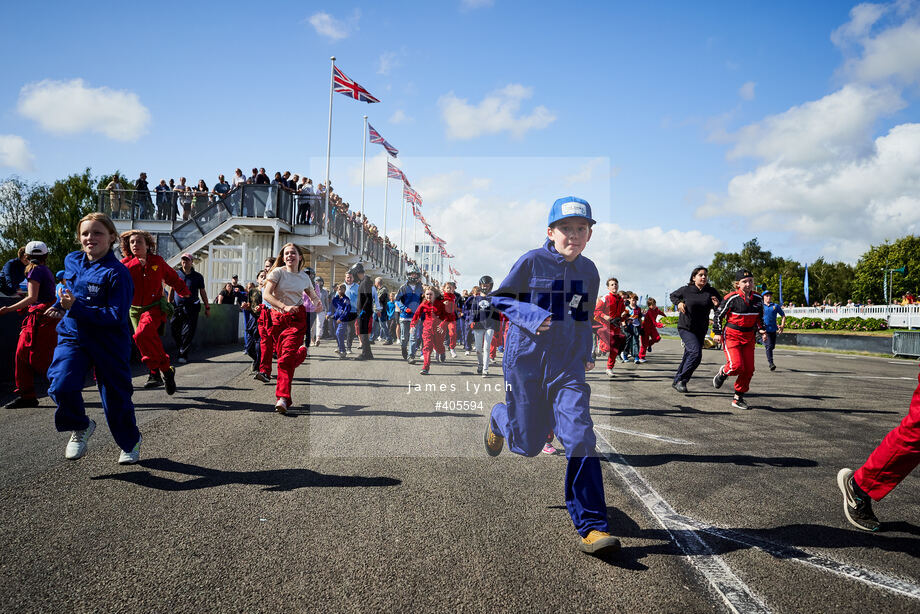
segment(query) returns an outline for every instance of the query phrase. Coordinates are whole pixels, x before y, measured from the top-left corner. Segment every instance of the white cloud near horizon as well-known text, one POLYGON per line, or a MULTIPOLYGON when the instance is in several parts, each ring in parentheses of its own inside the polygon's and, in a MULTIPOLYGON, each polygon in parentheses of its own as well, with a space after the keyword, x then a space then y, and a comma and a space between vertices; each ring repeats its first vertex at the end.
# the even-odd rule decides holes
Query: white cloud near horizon
POLYGON ((310 16, 308 20, 318 34, 327 38, 334 42, 346 38, 358 29, 358 24, 361 14, 360 9, 355 9, 352 13, 350 17, 344 20, 338 19, 323 11, 320 11, 310 16))
POLYGON ((30 171, 34 169, 34 157, 29 150, 27 141, 21 137, 16 135, 4 135, 0 134, 0 167, 9 167, 21 171, 30 171))
POLYGON ((599 157, 590 160, 583 165, 580 170, 573 174, 567 176, 563 179, 569 185, 589 182, 594 179, 598 171, 605 172, 610 172, 609 158, 599 157))
POLYGON ((441 97, 438 102, 446 128, 447 138, 457 140, 469 140, 483 135, 508 132, 515 138, 521 139, 530 130, 545 128, 555 120, 556 116, 544 106, 537 106, 527 116, 520 113, 522 102, 533 97, 533 88, 517 84, 510 84, 502 88, 490 93, 479 103, 472 105, 465 99, 458 98, 452 91, 441 97))
POLYGON ((393 124, 400 124, 410 122, 414 119, 409 116, 401 109, 397 109, 390 117, 388 121, 393 124))
POLYGON ((151 116, 149 110, 141 103, 137 94, 124 90, 114 90, 107 87, 91 88, 80 78, 67 81, 44 80, 27 84, 20 91, 17 109, 20 115, 36 121, 43 130, 57 136, 91 132, 102 134, 111 139, 122 141, 135 141, 148 132, 151 116))

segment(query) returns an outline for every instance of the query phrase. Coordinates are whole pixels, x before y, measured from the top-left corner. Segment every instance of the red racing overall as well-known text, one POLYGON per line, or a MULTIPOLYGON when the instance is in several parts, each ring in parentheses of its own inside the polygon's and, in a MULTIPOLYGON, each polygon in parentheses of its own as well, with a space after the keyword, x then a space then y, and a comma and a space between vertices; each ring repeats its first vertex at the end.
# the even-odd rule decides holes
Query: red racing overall
POLYGON ((762 296, 754 292, 748 296, 737 290, 726 295, 713 316, 713 333, 723 336, 723 347, 727 362, 721 369, 724 376, 736 376, 734 387, 735 393, 742 394, 747 393, 754 370, 756 335, 759 330, 764 330, 762 296), (724 332, 721 324, 725 320, 724 332))
POLYGON ((439 355, 445 353, 443 342, 443 333, 439 333, 437 329, 445 319, 446 314, 443 301, 437 298, 434 303, 422 302, 416 311, 411 322, 411 327, 415 327, 420 318, 423 318, 422 347, 423 366, 425 370, 429 370, 431 352, 432 348, 439 355))
POLYGON ((651 350, 653 345, 661 340, 660 335, 657 330, 659 326, 657 317, 666 315, 656 307, 646 310, 641 328, 639 358, 641 359, 645 358, 646 352, 651 350))
MULTIPOLYGON (((278 374, 276 384, 276 398, 285 400, 292 405, 291 389, 295 369, 303 363, 307 356, 307 349, 304 345, 307 323, 306 309, 301 305, 289 313, 284 313, 278 310, 271 310, 270 315, 272 324, 271 331, 273 337, 274 347, 277 352, 278 374)), ((270 370, 271 351, 269 351, 269 368, 270 370)))
POLYGON ((159 304, 163 296, 163 281, 176 290, 178 296, 187 297, 191 294, 185 283, 160 255, 148 253, 144 264, 133 255, 124 258, 120 261, 127 267, 134 283, 134 293, 132 301, 132 308, 145 308, 139 317, 133 338, 140 352, 143 364, 151 371, 167 372, 170 367, 170 360, 163 347, 159 332, 160 327, 166 324, 167 316, 159 304))
POLYGON ((597 302, 594 313, 595 320, 601 325, 597 331, 599 351, 608 351, 607 369, 613 369, 615 365, 615 360, 625 344, 626 339, 618 322, 626 308, 625 303, 618 293, 610 292, 597 302), (610 317, 611 321, 606 321, 600 316, 605 315, 610 317))
POLYGON ((36 399, 36 393, 34 383, 35 374, 46 376, 48 368, 51 363, 57 342, 57 334, 56 327, 59 320, 44 316, 44 312, 55 303, 51 303, 36 303, 27 308, 23 319, 15 356, 15 378, 16 388, 15 393, 24 399, 36 399))
POLYGON ((450 349, 455 349, 458 338, 458 328, 457 324, 459 305, 457 298, 457 294, 452 292, 444 292, 444 307, 446 315, 445 322, 445 334, 449 333, 448 345, 450 349))

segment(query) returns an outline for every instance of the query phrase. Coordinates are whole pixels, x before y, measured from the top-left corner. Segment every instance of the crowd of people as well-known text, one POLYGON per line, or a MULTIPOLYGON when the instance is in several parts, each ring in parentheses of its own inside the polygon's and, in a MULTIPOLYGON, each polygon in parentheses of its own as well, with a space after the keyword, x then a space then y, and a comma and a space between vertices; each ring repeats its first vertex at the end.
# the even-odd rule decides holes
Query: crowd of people
MULTIPOLYGON (((594 263, 582 255, 595 223, 588 202, 567 196, 551 206, 544 245, 521 256, 498 286, 485 274, 476 286, 458 293, 454 283, 422 285, 419 269, 410 267, 406 281, 393 293, 356 263, 332 292, 308 265, 300 248, 291 242, 266 262, 256 281, 244 288, 235 281, 226 285, 217 300, 239 302, 246 325, 246 347, 255 380, 274 385, 274 410, 283 415, 293 406, 292 385, 296 369, 309 358, 309 350, 334 335, 340 359, 348 359, 357 338, 360 352, 353 360, 374 360, 372 345, 400 343, 401 355, 410 365, 422 359, 421 375, 457 356, 457 349, 477 355, 477 373, 486 378, 497 350, 503 349, 504 402, 493 405, 483 436, 486 454, 497 457, 504 447, 525 457, 553 451, 557 437, 567 458, 564 488, 566 506, 578 535, 578 549, 591 554, 615 552, 621 543, 610 531, 586 377, 600 355, 607 354, 607 375, 611 377, 618 355, 642 365, 658 340, 661 312, 651 299, 643 312, 634 293, 620 292, 616 277, 606 280, 607 293, 600 297, 600 276, 594 263)), ((119 464, 138 463, 142 438, 135 419, 129 357, 135 345, 149 373, 146 388, 164 386, 169 396, 177 391, 176 371, 162 345, 160 332, 168 321, 177 338, 178 362, 186 362, 200 309, 210 310, 201 275, 194 271, 191 254, 183 254, 178 270, 165 265, 150 234, 136 229, 118 234, 110 217, 94 212, 80 220, 76 234, 82 249, 67 255, 58 286, 46 263, 48 248, 39 240, 25 245, 27 293, 14 304, 0 309, 0 315, 17 309, 25 314, 16 355, 16 397, 7 408, 37 406, 35 376, 47 374, 57 430, 71 433, 64 457, 75 460, 84 456, 96 423, 86 415, 82 394, 85 377, 93 371, 109 428, 120 449, 119 464), (124 257, 115 257, 117 243, 124 257)), ((717 389, 734 376, 733 407, 747 409, 744 398, 753 377, 755 337, 781 329, 783 314, 767 293, 754 293, 754 277, 749 270, 738 270, 732 291, 723 296, 708 284, 708 271, 702 266, 693 269, 688 284, 670 295, 680 314, 678 329, 685 350, 672 385, 683 394, 699 363, 702 339, 711 324, 726 356, 711 383, 717 389)), ((907 415, 858 472, 842 469, 838 477, 847 519, 862 530, 878 529, 870 501, 881 499, 920 462, 920 386, 907 415)))

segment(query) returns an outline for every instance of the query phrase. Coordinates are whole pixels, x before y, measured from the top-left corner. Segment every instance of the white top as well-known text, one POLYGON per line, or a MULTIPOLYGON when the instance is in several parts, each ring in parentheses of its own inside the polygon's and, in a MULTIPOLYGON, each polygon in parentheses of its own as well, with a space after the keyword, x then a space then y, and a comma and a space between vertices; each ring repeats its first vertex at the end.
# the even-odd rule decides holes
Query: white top
POLYGON ((247 179, 245 175, 240 175, 242 176, 234 176, 232 184, 234 187, 242 184, 246 183, 246 179, 247 179))
POLYGON ((273 293, 274 297, 286 305, 299 305, 303 303, 303 293, 305 288, 310 287, 311 283, 308 275, 302 271, 296 273, 292 273, 281 267, 270 270, 267 276, 267 281, 272 281, 275 285, 273 293))

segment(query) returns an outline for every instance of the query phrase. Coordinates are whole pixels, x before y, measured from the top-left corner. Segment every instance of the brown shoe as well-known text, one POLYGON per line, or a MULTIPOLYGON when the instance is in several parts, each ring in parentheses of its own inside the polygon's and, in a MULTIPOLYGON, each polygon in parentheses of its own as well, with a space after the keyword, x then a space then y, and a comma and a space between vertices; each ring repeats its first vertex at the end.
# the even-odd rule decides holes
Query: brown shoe
POLYGON ((581 551, 594 555, 607 554, 617 552, 621 546, 619 539, 606 532, 595 530, 591 530, 586 537, 580 538, 578 546, 581 551))
POLYGON ((495 434, 491 428, 491 420, 488 422, 484 437, 484 442, 487 453, 493 457, 499 455, 503 448, 504 438, 495 434))

